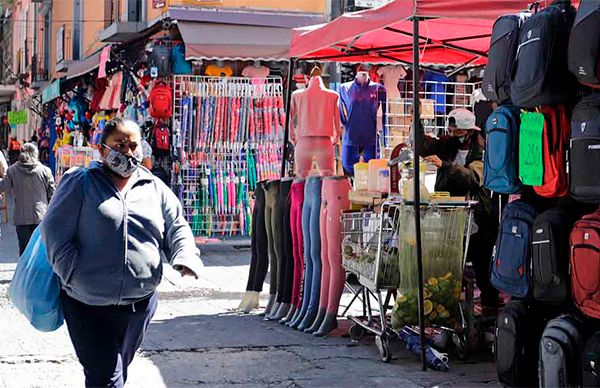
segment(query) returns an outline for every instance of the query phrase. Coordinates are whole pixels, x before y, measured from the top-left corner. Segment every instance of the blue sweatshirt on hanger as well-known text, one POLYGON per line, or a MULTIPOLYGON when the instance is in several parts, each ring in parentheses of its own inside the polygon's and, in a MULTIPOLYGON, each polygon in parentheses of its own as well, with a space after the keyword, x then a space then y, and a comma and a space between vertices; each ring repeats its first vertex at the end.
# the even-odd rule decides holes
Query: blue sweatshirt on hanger
POLYGON ((358 146, 367 146, 376 144, 377 138, 377 112, 380 105, 382 106, 382 119, 384 124, 386 121, 386 103, 387 99, 384 85, 370 81, 364 84, 353 81, 342 84, 339 89, 340 99, 340 108, 341 122, 345 128, 343 139, 343 145, 358 146))

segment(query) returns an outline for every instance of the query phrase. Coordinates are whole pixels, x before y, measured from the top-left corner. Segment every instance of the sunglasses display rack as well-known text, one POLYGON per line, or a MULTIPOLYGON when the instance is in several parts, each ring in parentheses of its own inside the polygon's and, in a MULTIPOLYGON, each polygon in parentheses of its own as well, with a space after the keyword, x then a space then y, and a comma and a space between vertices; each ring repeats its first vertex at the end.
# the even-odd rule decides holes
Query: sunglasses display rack
POLYGON ((248 236, 251 231, 251 216, 250 195, 258 181, 279 178, 279 170, 281 165, 285 115, 283 99, 283 87, 280 77, 253 79, 235 77, 174 76, 174 126, 178 131, 181 141, 179 153, 180 164, 179 173, 175 178, 175 188, 183 205, 188 220, 196 236, 248 236))

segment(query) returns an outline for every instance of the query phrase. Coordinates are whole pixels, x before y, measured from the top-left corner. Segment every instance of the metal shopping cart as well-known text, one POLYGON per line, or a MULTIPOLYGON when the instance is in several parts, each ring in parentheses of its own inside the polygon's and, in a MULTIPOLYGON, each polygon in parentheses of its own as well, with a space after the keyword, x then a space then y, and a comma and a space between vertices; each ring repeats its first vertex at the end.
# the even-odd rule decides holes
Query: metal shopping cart
MULTIPOLYGON (((367 332, 373 333, 382 361, 391 362, 390 340, 399 337, 392 327, 389 313, 393 307, 390 303, 394 297, 396 307, 411 310, 402 317, 406 324, 414 324, 416 317, 416 299, 417 290, 416 260, 411 249, 414 245, 414 208, 411 203, 400 199, 391 199, 384 203, 379 212, 372 211, 346 212, 342 215, 342 266, 357 277, 360 286, 353 290, 355 294, 350 304, 359 298, 363 303, 363 316, 347 316, 354 323, 349 333, 352 340, 359 340, 367 332), (397 306, 399 300, 406 302, 406 306, 397 306), (372 308, 372 302, 377 303, 377 308, 372 308)), ((443 286, 461 284, 467 249, 472 227, 472 212, 473 202, 432 202, 421 205, 423 252, 434 260, 425 260, 425 282, 430 278, 432 283, 439 279, 443 286)), ((454 295, 457 305, 447 302, 443 310, 435 304, 436 316, 431 324, 452 333, 454 341, 459 348, 466 348, 473 315, 465 310, 472 309, 472 293, 462 288, 458 296, 455 291, 449 295, 454 295), (450 318, 452 314, 459 322, 460 330, 440 325, 444 318, 450 318)), ((457 349, 463 353, 467 349, 457 349)))

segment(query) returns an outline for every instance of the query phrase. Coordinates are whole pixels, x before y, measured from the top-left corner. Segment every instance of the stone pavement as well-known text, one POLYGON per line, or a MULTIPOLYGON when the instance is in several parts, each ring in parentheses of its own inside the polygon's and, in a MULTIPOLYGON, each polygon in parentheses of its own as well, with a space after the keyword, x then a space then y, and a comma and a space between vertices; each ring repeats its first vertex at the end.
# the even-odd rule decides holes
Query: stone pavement
MULTIPOLYGON (((240 315, 231 311, 239 302, 245 285, 249 261, 249 249, 223 247, 202 248, 205 271, 199 280, 182 278, 169 267, 165 267, 165 277, 159 289, 160 300, 158 311, 150 326, 148 335, 138 356, 130 367, 128 387, 143 387, 238 386, 249 387, 272 386, 299 387, 370 387, 497 386, 494 369, 490 359, 477 363, 451 361, 451 370, 446 373, 432 371, 422 372, 416 359, 399 348, 394 349, 397 356, 390 365, 380 362, 372 337, 367 337, 357 344, 345 337, 318 339, 271 322, 265 322, 255 315, 240 315)), ((37 333, 12 306, 5 296, 17 259, 16 236, 12 227, 1 224, 2 234, 0 242, 0 387, 82 387, 83 374, 75 357, 64 326, 54 333, 37 333)))

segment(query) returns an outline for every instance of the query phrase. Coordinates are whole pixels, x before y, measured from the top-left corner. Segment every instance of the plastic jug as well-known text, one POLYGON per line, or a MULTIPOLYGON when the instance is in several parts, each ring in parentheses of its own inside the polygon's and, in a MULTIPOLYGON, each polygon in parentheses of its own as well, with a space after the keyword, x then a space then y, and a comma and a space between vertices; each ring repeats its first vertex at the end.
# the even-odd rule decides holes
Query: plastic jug
POLYGON ((378 184, 379 172, 382 170, 389 170, 388 163, 388 159, 373 159, 368 162, 368 191, 378 191, 378 184))
POLYGON ((369 164, 363 161, 362 156, 360 161, 354 165, 354 191, 366 191, 368 188, 369 164))
POLYGON ((379 171, 378 180, 378 191, 385 194, 389 194, 390 190, 390 173, 389 169, 385 169, 387 170, 381 170, 379 171))

